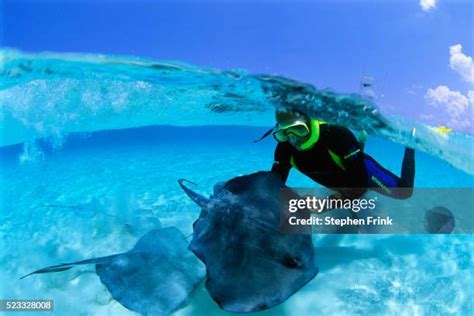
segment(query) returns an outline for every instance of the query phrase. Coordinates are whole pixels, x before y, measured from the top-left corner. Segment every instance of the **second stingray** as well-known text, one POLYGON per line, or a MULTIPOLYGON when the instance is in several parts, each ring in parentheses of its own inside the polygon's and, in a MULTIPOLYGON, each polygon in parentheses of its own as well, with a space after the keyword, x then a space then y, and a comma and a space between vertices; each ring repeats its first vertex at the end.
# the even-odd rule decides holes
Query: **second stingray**
POLYGON ((129 252, 103 257, 90 259, 77 262, 57 265, 35 271, 21 278, 36 274, 65 271, 79 265, 94 264, 98 275, 101 281, 108 289, 116 300, 129 309, 145 315, 167 315, 181 307, 185 302, 192 291, 205 276, 205 271, 201 262, 187 249, 188 243, 184 235, 175 227, 166 227, 152 230, 143 236, 129 252))

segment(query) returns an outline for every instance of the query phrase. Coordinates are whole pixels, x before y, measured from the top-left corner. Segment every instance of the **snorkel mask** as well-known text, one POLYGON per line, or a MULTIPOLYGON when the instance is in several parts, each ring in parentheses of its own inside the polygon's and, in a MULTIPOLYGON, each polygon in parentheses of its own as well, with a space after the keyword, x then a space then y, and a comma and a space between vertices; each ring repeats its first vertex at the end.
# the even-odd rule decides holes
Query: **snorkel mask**
POLYGON ((287 125, 282 126, 278 124, 276 130, 272 134, 276 141, 281 142, 290 141, 296 138, 300 139, 305 138, 311 133, 308 126, 305 122, 301 121, 295 121, 295 122, 287 125))
POLYGON ((298 150, 303 151, 310 149, 317 141, 319 137, 319 123, 317 120, 308 118, 302 114, 295 112, 290 112, 277 110, 276 115, 277 124, 272 134, 276 141, 281 142, 285 142, 287 141, 298 150))

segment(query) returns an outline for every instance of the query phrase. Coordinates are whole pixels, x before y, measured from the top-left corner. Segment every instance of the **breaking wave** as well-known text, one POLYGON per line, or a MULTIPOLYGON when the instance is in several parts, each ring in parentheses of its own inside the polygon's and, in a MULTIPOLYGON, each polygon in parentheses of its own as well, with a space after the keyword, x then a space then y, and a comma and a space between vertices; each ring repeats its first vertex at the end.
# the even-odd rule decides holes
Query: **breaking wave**
POLYGON ((107 129, 120 129, 152 125, 196 126, 201 125, 245 125, 268 126, 273 124, 273 110, 279 107, 296 109, 323 120, 342 125, 421 150, 434 155, 469 173, 474 174, 473 156, 474 140, 472 136, 453 132, 449 134, 437 134, 433 127, 402 118, 384 116, 374 102, 357 94, 342 94, 327 90, 319 90, 311 85, 277 76, 248 74, 243 71, 222 71, 174 62, 163 62, 145 58, 81 54, 29 54, 14 50, 0 50, 0 118, 1 146, 19 143, 32 144, 37 138, 49 138, 53 144, 60 146, 67 135, 73 132, 89 132, 107 129), (412 129, 416 127, 416 135, 412 135, 412 129))

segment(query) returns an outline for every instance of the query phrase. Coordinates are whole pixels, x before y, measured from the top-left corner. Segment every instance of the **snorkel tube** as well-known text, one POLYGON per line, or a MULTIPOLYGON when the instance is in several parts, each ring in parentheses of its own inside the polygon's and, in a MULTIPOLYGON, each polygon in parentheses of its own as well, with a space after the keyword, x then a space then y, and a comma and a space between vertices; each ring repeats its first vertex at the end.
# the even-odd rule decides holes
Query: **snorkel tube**
POLYGON ((315 119, 310 119, 310 125, 309 123, 310 130, 310 134, 309 138, 300 145, 299 146, 302 151, 305 151, 311 149, 316 143, 319 139, 320 133, 320 125, 325 123, 326 122, 321 122, 315 119))

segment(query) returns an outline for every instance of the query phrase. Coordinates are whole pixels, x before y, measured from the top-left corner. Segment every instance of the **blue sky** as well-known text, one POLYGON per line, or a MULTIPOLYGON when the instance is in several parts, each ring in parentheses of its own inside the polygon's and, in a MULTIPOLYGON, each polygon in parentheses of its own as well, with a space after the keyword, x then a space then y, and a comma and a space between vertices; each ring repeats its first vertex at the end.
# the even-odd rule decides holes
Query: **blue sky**
POLYGON ((270 0, 260 1, 191 1, 179 0, 175 1, 49 0, 3 0, 3 45, 29 51, 84 52, 146 56, 164 60, 177 60, 199 65, 228 69, 243 69, 253 73, 279 74, 314 84, 318 88, 330 88, 343 92, 357 92, 361 74, 374 76, 379 101, 386 111, 437 123, 443 123, 462 130, 472 130, 472 110, 474 106, 474 68, 472 59, 474 44, 473 0, 392 0, 384 1, 354 0, 295 1, 270 0))

